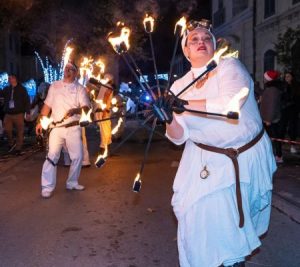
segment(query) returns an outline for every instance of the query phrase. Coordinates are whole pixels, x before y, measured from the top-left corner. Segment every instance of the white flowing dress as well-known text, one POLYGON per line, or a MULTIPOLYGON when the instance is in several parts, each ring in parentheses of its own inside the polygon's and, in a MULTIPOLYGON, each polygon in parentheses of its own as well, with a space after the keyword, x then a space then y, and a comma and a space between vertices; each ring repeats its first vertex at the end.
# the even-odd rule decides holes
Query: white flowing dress
MULTIPOLYGON (((246 151, 240 154, 238 158, 245 225, 239 229, 239 215, 237 206, 235 186, 236 182, 234 168, 231 159, 224 155, 201 149, 194 143, 201 143, 222 148, 239 148, 254 139, 262 129, 262 122, 254 96, 253 81, 243 65, 236 59, 223 59, 214 71, 212 75, 201 88, 192 87, 179 97, 186 100, 206 99, 206 108, 208 112, 225 113, 229 110, 234 111, 239 110, 240 117, 237 121, 210 116, 206 117, 186 112, 179 115, 174 113, 175 118, 185 131, 181 139, 174 139, 166 134, 171 141, 179 145, 185 143, 185 147, 173 185, 174 194, 172 200, 172 205, 178 221, 178 244, 180 267, 216 267, 221 265, 224 261, 247 256, 255 249, 260 246, 259 236, 266 232, 269 224, 271 204, 272 177, 276 167, 271 144, 266 132, 258 143, 246 151), (205 167, 209 172, 209 176, 205 179, 200 178, 200 173, 205 167), (239 96, 246 91, 246 100, 238 102, 239 96)), ((176 95, 206 68, 192 69, 185 76, 175 82, 171 89, 176 95)))

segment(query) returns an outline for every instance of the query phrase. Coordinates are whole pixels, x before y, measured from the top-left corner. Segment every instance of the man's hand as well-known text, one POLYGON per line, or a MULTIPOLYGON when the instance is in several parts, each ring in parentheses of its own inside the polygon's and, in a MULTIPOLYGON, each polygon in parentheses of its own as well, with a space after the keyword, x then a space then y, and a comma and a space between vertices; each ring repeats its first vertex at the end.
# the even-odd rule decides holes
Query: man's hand
POLYGON ((36 132, 36 135, 41 135, 42 133, 42 128, 41 123, 38 123, 36 126, 36 130, 35 128, 36 132))
POLYGON ((82 110, 77 108, 73 108, 68 111, 66 113, 64 117, 66 119, 70 117, 71 117, 76 114, 80 114, 80 110, 82 110))

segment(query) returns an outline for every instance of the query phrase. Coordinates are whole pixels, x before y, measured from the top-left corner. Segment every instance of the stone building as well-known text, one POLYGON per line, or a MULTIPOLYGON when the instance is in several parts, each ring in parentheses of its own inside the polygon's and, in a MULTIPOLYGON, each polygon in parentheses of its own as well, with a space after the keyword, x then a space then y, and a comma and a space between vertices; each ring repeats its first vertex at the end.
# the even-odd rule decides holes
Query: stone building
MULTIPOLYGON (((279 34, 284 34, 289 27, 294 29, 300 25, 300 0, 284 0, 286 1, 274 0, 212 0, 212 20, 214 27, 214 32, 217 37, 224 37, 231 41, 233 47, 239 50, 241 60, 245 65, 256 81, 262 83, 264 71, 270 69, 277 69, 282 70, 284 66, 280 66, 277 61, 275 49, 275 43, 277 43, 279 34)), ((299 52, 294 48, 295 57, 299 57, 299 52)), ((296 43, 295 45, 300 45, 296 43)))

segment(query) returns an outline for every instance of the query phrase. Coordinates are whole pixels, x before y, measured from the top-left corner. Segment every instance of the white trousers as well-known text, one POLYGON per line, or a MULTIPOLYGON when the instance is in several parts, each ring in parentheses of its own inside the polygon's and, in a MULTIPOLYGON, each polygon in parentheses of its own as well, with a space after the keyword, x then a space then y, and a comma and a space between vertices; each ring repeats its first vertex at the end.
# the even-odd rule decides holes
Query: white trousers
MULTIPOLYGON (((68 177, 66 184, 69 188, 70 187, 77 185, 81 169, 81 165, 83 157, 83 152, 81 134, 81 129, 79 126, 77 126, 66 128, 56 128, 51 131, 49 138, 49 149, 47 157, 56 165, 60 157, 61 151, 64 144, 65 144, 69 153, 71 161, 68 177)), ((42 190, 50 191, 50 192, 54 190, 56 185, 57 166, 53 166, 53 165, 50 161, 46 159, 43 165, 41 181, 42 190)))
MULTIPOLYGON (((82 127, 82 134, 83 152, 83 156, 82 165, 89 165, 91 164, 88 149, 86 134, 86 130, 85 127, 82 127)), ((71 161, 66 145, 64 145, 62 150, 64 159, 64 164, 67 165, 71 165, 71 161)))

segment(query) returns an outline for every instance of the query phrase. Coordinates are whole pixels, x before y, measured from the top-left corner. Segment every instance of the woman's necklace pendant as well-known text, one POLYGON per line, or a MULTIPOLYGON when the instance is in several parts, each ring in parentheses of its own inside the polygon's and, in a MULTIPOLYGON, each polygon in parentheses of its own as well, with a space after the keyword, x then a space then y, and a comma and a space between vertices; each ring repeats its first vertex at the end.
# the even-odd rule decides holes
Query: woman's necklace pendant
POLYGON ((209 175, 210 174, 208 170, 207 169, 206 164, 203 169, 200 173, 200 177, 203 179, 206 179, 209 175))

